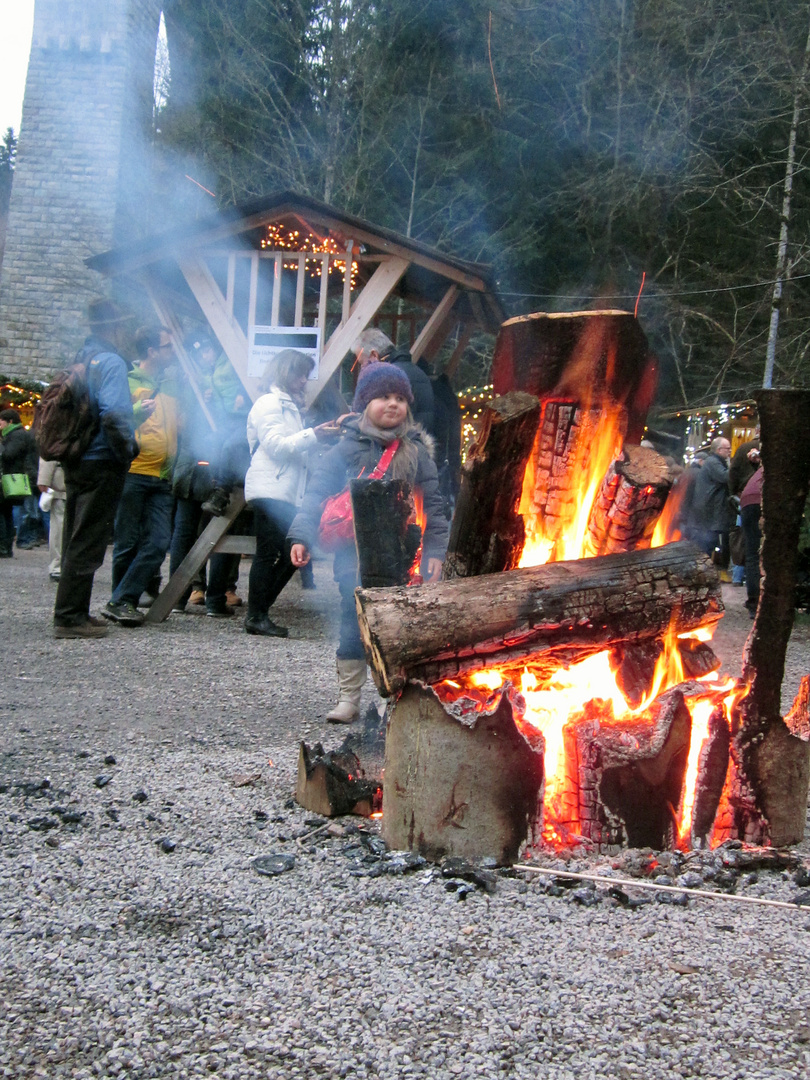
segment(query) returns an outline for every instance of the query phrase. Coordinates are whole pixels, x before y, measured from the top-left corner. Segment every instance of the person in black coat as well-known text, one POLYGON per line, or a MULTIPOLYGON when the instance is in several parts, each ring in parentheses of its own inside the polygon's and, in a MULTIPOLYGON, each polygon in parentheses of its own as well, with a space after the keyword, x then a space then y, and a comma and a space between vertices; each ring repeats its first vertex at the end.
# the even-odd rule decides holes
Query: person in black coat
POLYGON ((734 518, 729 504, 728 471, 731 446, 727 439, 721 437, 715 439, 711 444, 709 453, 698 471, 695 482, 690 524, 690 539, 707 554, 711 555, 716 547, 720 547, 722 568, 727 568, 729 559, 729 532, 734 518))
POLYGON ((374 327, 363 332, 354 343, 352 349, 362 370, 367 364, 380 361, 392 364, 402 370, 410 384, 412 399, 411 411, 414 421, 422 426, 431 437, 435 438, 434 392, 430 378, 412 360, 408 350, 397 348, 383 332, 374 327))
MULTIPOLYGON (((33 433, 23 427, 20 415, 13 407, 0 411, 0 475, 24 474, 28 476, 32 494, 37 491, 38 453, 33 433)), ((0 557, 12 557, 14 533, 13 510, 14 505, 23 505, 24 497, 4 498, 0 492, 0 557)))
MULTIPOLYGON (((407 376, 391 364, 373 363, 363 367, 353 402, 354 415, 343 421, 341 440, 322 458, 312 476, 301 507, 289 530, 292 563, 298 567, 306 564, 317 541, 323 505, 328 498, 343 491, 351 478, 369 474, 378 464, 387 447, 396 439, 400 441, 385 476, 405 480, 421 490, 425 522, 422 545, 428 580, 438 579, 449 536, 430 437, 409 413, 413 397, 407 376)), ((336 657, 340 689, 339 702, 326 718, 333 722, 350 722, 358 716, 360 695, 368 673, 355 610, 354 591, 359 583, 356 546, 352 538, 335 551, 334 572, 341 598, 340 639, 336 657)))

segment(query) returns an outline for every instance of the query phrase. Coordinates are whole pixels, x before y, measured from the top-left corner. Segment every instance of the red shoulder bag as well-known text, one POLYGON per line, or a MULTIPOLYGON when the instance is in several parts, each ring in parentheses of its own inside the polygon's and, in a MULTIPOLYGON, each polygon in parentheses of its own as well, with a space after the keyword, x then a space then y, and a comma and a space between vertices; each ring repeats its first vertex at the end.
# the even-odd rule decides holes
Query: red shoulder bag
MULTIPOLYGON (((319 546, 328 551, 334 551, 343 544, 354 540, 354 532, 353 511, 349 486, 338 494, 327 499, 324 503, 319 528, 318 540, 319 546)), ((396 439, 386 448, 377 465, 368 476, 369 480, 382 478, 387 470, 399 446, 400 440, 396 439)), ((357 479, 363 476, 363 469, 357 479)))

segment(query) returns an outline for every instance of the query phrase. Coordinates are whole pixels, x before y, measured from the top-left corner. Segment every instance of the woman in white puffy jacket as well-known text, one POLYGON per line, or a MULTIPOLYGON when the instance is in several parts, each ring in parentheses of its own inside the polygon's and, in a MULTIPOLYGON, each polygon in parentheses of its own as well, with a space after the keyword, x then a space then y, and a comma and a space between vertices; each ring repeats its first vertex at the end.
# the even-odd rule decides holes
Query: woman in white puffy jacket
POLYGON ((287 349, 276 356, 273 383, 269 391, 254 403, 247 420, 247 436, 252 457, 245 479, 245 498, 253 507, 256 536, 256 552, 250 572, 248 606, 244 629, 249 633, 266 636, 287 637, 288 630, 270 620, 268 613, 270 608, 295 571, 287 553, 286 535, 303 497, 307 476, 307 457, 319 439, 326 439, 337 434, 337 425, 329 423, 313 428, 304 428, 301 416, 307 379, 314 365, 310 358, 297 350, 287 349))

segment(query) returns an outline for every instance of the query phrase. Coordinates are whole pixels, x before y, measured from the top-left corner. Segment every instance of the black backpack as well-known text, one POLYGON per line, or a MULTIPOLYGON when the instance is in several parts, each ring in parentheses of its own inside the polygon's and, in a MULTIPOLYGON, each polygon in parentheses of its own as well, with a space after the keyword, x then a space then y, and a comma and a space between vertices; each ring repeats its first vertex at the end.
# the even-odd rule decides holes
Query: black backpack
POLYGON ((102 349, 80 353, 81 358, 55 376, 43 393, 35 408, 32 430, 35 436, 40 457, 47 461, 58 461, 64 465, 74 465, 81 459, 99 429, 98 414, 90 395, 87 378, 87 372, 90 362, 102 349))

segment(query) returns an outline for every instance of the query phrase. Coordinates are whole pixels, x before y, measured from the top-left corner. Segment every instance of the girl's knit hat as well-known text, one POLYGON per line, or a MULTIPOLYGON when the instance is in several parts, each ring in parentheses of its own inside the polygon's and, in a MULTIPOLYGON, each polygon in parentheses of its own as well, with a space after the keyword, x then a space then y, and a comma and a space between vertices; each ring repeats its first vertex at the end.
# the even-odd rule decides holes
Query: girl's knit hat
POLYGON ((353 412, 363 413, 372 399, 392 393, 400 394, 411 405, 414 400, 409 378, 398 366, 384 362, 371 362, 363 367, 359 377, 352 406, 353 412))

